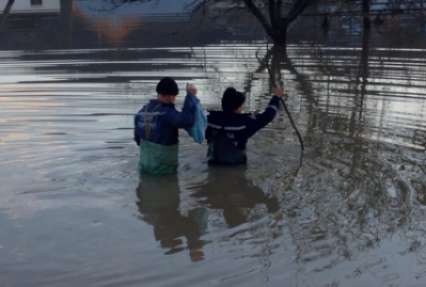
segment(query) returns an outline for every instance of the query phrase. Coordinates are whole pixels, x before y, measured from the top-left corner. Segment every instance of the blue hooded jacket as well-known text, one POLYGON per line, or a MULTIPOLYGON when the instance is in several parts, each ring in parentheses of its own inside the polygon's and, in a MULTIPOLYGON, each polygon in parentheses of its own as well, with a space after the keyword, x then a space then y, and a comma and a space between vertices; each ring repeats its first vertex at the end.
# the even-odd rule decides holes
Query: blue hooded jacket
POLYGON ((178 128, 189 128, 193 126, 195 118, 196 101, 192 100, 193 95, 187 94, 182 111, 182 112, 177 111, 174 104, 166 104, 156 100, 152 100, 147 104, 136 114, 135 118, 134 139, 139 146, 142 140, 148 141, 153 143, 170 146, 178 144, 178 128))

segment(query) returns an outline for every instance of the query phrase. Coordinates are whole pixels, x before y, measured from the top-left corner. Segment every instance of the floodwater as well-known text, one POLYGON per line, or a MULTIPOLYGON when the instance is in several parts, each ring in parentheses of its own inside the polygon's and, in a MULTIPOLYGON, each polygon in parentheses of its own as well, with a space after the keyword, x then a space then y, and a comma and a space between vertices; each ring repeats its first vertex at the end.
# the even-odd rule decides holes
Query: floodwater
MULTIPOLYGON (((248 93, 247 111, 263 110, 269 98, 269 73, 258 62, 267 52, 264 44, 224 44, 189 48, 91 50, 3 51, 0 57, 0 286, 279 286, 396 286, 413 287, 426 285, 426 50, 372 49, 366 54, 361 49, 301 45, 288 47, 288 61, 280 65, 279 71, 289 96, 287 102, 305 141, 306 150, 301 165, 298 141, 284 113, 251 140, 248 149, 249 163, 246 168, 209 168, 205 161, 206 146, 196 144, 182 131, 179 150, 179 171, 176 176, 139 178, 137 171, 138 149, 132 140, 133 114, 154 95, 156 82, 163 76, 175 76, 183 90, 186 82, 197 84, 200 99, 208 109, 219 108, 221 92, 230 84, 248 93)), ((179 96, 178 106, 182 104, 183 92, 179 96)))

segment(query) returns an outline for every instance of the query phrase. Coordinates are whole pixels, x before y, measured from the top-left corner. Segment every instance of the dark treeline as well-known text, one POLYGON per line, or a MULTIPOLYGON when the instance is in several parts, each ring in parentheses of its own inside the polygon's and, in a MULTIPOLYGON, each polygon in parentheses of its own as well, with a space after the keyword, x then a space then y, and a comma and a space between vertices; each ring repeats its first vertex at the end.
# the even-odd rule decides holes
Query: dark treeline
MULTIPOLYGON (((0 49, 15 49, 78 48, 163 46, 172 45, 184 46, 199 45, 224 41, 245 41, 269 39, 278 46, 285 47, 290 42, 308 41, 336 45, 360 45, 362 38, 362 30, 366 27, 372 30, 372 45, 391 46, 424 45, 421 40, 426 32, 425 9, 425 0, 394 1, 380 0, 270 0, 266 1, 246 0, 193 0, 188 7, 193 7, 188 19, 163 22, 159 21, 147 22, 141 15, 140 24, 135 21, 129 26, 125 18, 121 27, 119 22, 111 25, 117 31, 104 31, 91 14, 85 15, 76 8, 76 3, 83 3, 75 0, 60 0, 61 8, 57 13, 41 14, 25 14, 13 13, 13 0, 9 0, 3 10, 0 20, 0 49), (120 33, 121 35, 110 35, 120 33)), ((112 7, 110 13, 125 5, 135 5, 153 1, 151 0, 105 0, 99 2, 112 7)))

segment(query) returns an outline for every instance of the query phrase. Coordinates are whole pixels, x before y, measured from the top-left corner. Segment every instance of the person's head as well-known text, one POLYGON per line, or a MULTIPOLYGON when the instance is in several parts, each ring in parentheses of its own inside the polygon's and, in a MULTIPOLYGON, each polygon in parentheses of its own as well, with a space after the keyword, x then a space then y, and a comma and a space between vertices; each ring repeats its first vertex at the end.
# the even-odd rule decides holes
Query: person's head
POLYGON ((158 100, 164 103, 174 103, 179 92, 178 86, 175 80, 169 77, 164 77, 166 78, 161 79, 159 83, 157 84, 156 91, 158 95, 158 100))
POLYGON ((239 92, 234 88, 230 87, 225 90, 225 91, 222 98, 222 108, 224 112, 231 113, 239 113, 242 111, 242 107, 245 101, 245 97, 243 93, 239 92))

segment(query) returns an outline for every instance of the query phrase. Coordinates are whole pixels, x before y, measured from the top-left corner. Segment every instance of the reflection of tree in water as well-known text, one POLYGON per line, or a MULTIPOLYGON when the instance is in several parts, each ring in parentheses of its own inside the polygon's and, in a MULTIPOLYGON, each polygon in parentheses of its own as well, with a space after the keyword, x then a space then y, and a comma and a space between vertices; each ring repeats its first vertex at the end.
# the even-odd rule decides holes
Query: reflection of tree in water
MULTIPOLYGON (((403 233, 407 230, 415 230, 416 226, 413 222, 421 219, 424 215, 421 206, 412 202, 413 189, 405 174, 396 167, 400 160, 391 148, 348 138, 340 140, 325 134, 315 133, 314 137, 319 144, 305 159, 300 176, 300 180, 298 185, 284 192, 285 209, 288 215, 292 234, 299 251, 299 259, 306 263, 311 260, 327 257, 331 260, 327 264, 334 264, 343 259, 358 255, 360 251, 379 245, 382 240, 399 231, 403 233), (414 217, 413 206, 423 215, 420 217, 414 217)), ((418 168, 414 165, 409 167, 412 174, 419 174, 418 168)), ((424 229, 419 233, 414 233, 414 237, 423 235, 424 229)))
MULTIPOLYGON (((326 258, 325 263, 317 269, 329 268, 341 261, 358 255, 364 250, 379 246, 381 242, 396 233, 402 234, 410 252, 418 250, 426 229, 417 224, 425 215, 422 207, 426 201, 426 186, 424 182, 425 171, 423 167, 425 160, 421 153, 387 144, 372 142, 366 136, 368 123, 365 114, 369 74, 370 32, 366 30, 363 36, 363 42, 358 62, 345 67, 335 67, 329 62, 318 66, 319 71, 308 76, 301 72, 287 54, 278 54, 272 49, 268 50, 255 73, 259 73, 269 70, 270 84, 283 81, 283 72, 288 70, 297 84, 297 88, 305 99, 307 124, 305 135, 309 140, 309 150, 300 173, 293 182, 285 178, 275 183, 277 188, 283 192, 282 206, 288 218, 290 232, 298 251, 298 261, 304 264, 326 258), (329 110, 330 98, 327 99, 326 111, 322 110, 321 94, 312 78, 318 76, 321 84, 326 74, 329 88, 332 74, 342 75, 342 69, 354 76, 353 81, 349 82, 347 92, 351 100, 343 108, 348 115, 336 113, 336 108, 329 110)), ((245 84, 247 93, 251 91, 251 82, 245 84)))
MULTIPOLYGON (((307 114, 308 124, 306 135, 309 139, 310 147, 296 184, 284 189, 283 206, 288 217, 290 232, 298 250, 298 261, 304 264, 321 259, 328 258, 319 270, 330 267, 347 258, 358 255, 360 251, 380 245, 381 241, 398 232, 412 231, 411 235, 406 237, 408 243, 416 246, 426 231, 414 223, 425 216, 421 206, 423 197, 418 191, 425 186, 419 183, 418 176, 425 173, 421 170, 422 158, 416 158, 408 163, 405 153, 410 154, 407 150, 398 152, 399 148, 389 145, 371 142, 363 136, 365 125, 364 108, 369 72, 369 54, 368 35, 366 33, 354 84, 352 107, 349 118, 342 118, 343 123, 337 124, 334 115, 314 109, 307 114), (416 201, 412 202, 412 195, 416 194, 416 184, 418 195, 416 201), (401 161, 407 161, 406 165, 401 166, 401 161)), ((302 79, 296 77, 296 81, 302 79)))
MULTIPOLYGON (((283 74, 283 70, 289 71, 291 75, 295 77, 294 81, 296 82, 298 90, 302 93, 302 96, 306 97, 307 101, 314 105, 318 104, 313 88, 312 84, 307 77, 307 76, 302 73, 300 73, 289 56, 286 49, 279 46, 272 46, 271 48, 267 48, 266 52, 262 59, 258 59, 259 65, 255 72, 256 73, 267 71, 269 74, 269 87, 271 92, 272 87, 278 84, 286 88, 284 81, 283 74)), ((250 92, 250 85, 246 85, 246 92, 250 92)))
MULTIPOLYGON (((318 111, 308 114, 307 135, 312 143, 310 152, 305 159, 297 187, 292 186, 284 192, 285 208, 289 218, 291 234, 298 249, 298 258, 303 264, 322 258, 331 258, 322 268, 328 268, 346 258, 350 258, 358 252, 377 245, 394 232, 417 228, 413 224, 412 209, 410 197, 413 193, 413 187, 403 174, 396 167, 402 158, 391 158, 395 151, 393 147, 370 142, 362 137, 364 125, 362 116, 368 76, 368 43, 363 47, 356 83, 356 88, 350 120, 339 125, 332 115, 318 111), (351 133, 342 133, 339 131, 350 129, 351 133), (320 113, 319 122, 316 114, 320 113)), ((410 169, 414 175, 421 173, 420 168, 421 160, 411 164, 410 169)), ((425 230, 416 230, 415 237, 422 237, 425 230)))

